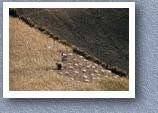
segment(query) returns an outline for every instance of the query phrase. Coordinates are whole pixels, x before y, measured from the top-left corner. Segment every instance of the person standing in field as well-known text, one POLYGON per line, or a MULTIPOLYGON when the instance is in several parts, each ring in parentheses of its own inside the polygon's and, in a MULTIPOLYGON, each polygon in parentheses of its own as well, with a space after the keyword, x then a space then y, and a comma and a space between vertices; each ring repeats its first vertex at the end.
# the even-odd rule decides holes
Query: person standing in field
POLYGON ((61 56, 62 54, 62 61, 67 61, 67 57, 68 57, 66 53, 62 53, 61 56))
POLYGON ((62 66, 63 65, 59 62, 57 63, 56 64, 58 70, 61 70, 62 66))

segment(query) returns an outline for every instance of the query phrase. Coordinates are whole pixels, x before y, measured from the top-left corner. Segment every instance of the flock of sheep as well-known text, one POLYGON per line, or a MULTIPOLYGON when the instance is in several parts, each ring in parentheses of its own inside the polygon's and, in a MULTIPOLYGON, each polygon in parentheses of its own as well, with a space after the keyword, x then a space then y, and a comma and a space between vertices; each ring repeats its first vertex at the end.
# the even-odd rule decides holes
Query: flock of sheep
POLYGON ((61 70, 55 70, 61 75, 66 76, 71 78, 71 80, 75 80, 79 82, 85 83, 87 84, 93 81, 93 80, 105 78, 116 78, 120 77, 118 75, 114 75, 110 70, 107 70, 97 64, 96 64, 93 62, 87 60, 82 57, 84 56, 75 55, 77 54, 68 53, 68 55, 66 54, 64 54, 68 56, 64 57, 67 59, 65 61, 64 58, 63 54, 62 56, 62 66, 61 70))

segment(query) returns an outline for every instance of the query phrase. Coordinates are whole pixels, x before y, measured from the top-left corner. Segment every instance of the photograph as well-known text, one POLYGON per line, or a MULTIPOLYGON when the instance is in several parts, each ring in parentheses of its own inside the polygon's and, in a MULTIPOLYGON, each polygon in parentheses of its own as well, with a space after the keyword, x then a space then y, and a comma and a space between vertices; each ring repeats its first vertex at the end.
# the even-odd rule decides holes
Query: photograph
MULTIPOLYGON (((44 5, 41 7, 24 7, 12 5, 12 7, 8 6, 7 11, 6 9, 8 19, 9 41, 8 45, 9 51, 8 55, 9 61, 8 67, 9 74, 7 84, 8 87, 7 92, 29 92, 33 93, 34 91, 47 92, 53 92, 58 91, 62 93, 67 92, 89 92, 93 91, 101 93, 112 92, 129 92, 130 86, 129 87, 130 79, 134 78, 135 75, 130 70, 130 63, 129 61, 131 57, 130 49, 135 49, 134 42, 130 42, 130 36, 133 41, 136 36, 132 37, 130 35, 131 31, 135 31, 134 26, 130 32, 130 21, 130 16, 130 8, 122 5, 124 7, 104 7, 104 4, 100 7, 88 7, 87 3, 81 3, 86 5, 86 7, 76 7, 71 4, 71 7, 63 7, 59 5, 60 7, 52 7, 44 5), (133 43, 134 47, 128 46, 133 43)), ((135 62, 134 56, 132 62, 135 62)), ((135 84, 133 79, 133 88, 135 84)), ((100 96, 95 95, 96 98, 100 96)), ((134 68, 135 65, 131 64, 134 68)), ((135 89, 131 90, 135 92, 135 89)))

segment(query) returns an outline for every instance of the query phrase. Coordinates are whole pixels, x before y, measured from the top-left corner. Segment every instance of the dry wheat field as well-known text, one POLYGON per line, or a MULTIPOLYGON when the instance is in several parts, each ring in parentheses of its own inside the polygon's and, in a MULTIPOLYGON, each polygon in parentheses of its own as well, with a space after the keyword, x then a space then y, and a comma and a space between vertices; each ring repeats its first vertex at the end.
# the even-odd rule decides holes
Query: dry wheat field
POLYGON ((122 78, 114 74, 110 71, 104 69, 100 66, 92 62, 85 59, 81 56, 73 53, 71 48, 60 43, 56 41, 34 28, 29 27, 29 26, 17 18, 10 17, 9 20, 9 90, 12 91, 129 91, 129 78, 122 78), (63 62, 61 60, 61 53, 68 53, 68 60, 63 62), (56 70, 56 62, 62 62, 63 67, 62 70, 56 70))

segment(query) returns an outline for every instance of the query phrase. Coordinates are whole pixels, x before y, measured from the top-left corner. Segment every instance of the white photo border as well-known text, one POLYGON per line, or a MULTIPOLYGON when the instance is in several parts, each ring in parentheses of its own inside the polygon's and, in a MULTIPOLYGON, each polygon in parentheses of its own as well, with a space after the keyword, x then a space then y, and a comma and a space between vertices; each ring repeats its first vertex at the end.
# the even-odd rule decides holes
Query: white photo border
POLYGON ((135 98, 135 2, 3 2, 3 98, 135 98), (9 8, 129 8, 129 91, 9 91, 9 8))

